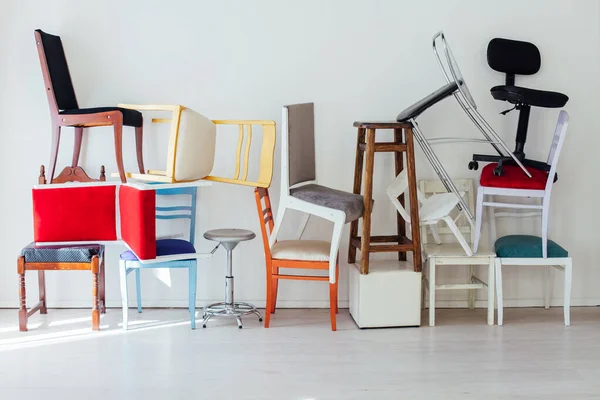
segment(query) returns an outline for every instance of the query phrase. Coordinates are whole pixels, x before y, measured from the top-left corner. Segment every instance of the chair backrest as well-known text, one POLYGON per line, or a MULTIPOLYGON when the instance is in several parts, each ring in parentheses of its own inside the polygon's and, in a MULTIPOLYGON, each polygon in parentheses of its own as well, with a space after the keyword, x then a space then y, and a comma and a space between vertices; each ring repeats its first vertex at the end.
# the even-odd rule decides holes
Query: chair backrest
POLYGON ((282 193, 289 194, 289 188, 297 184, 316 181, 315 127, 314 122, 314 103, 304 103, 283 106, 282 115, 282 193))
POLYGON ((271 252, 269 242, 271 234, 274 228, 274 218, 268 190, 267 188, 255 188, 255 197, 262 236, 264 248, 265 257, 267 260, 271 258, 271 252))
POLYGON ((104 182, 104 170, 102 166, 99 180, 91 179, 81 167, 67 167, 51 183, 47 183, 44 166, 41 166, 38 181, 38 186, 32 189, 34 232, 34 242, 80 242, 113 241, 117 239, 116 214, 116 185, 104 182))
POLYGON ((537 73, 541 66, 541 56, 539 50, 533 43, 500 38, 494 38, 489 42, 487 50, 487 58, 488 64, 492 69, 506 74, 506 85, 515 85, 515 75, 531 75, 537 73))
POLYGON ((551 167, 549 172, 545 190, 549 193, 552 188, 559 158, 566 134, 570 117, 568 113, 564 110, 561 110, 559 114, 552 142, 547 160, 547 162, 551 167))
POLYGON ((59 110, 77 109, 79 108, 69 70, 61 39, 60 37, 46 33, 38 28, 34 33, 38 50, 39 58, 51 112, 56 115, 59 110))
POLYGON ((156 258, 156 195, 155 190, 142 190, 132 185, 121 185, 119 192, 119 209, 121 237, 133 253, 141 260, 148 260, 156 258))
POLYGON ((185 187, 177 188, 159 189, 160 185, 157 185, 156 196, 170 196, 181 195, 190 196, 190 205, 156 206, 156 220, 163 220, 186 219, 190 220, 189 227, 189 236, 188 236, 190 243, 195 244, 195 238, 196 212, 197 187, 185 187))
MULTIPOLYGON (((472 179, 452 179, 459 192, 464 193, 463 198, 472 211, 475 209, 475 198, 474 183, 472 179)), ((441 181, 437 180, 419 180, 419 192, 426 198, 432 195, 442 193, 447 193, 447 190, 441 181)), ((474 243, 475 232, 468 220, 466 215, 463 212, 460 218, 456 222, 456 224, 463 237, 466 233, 470 239, 470 243, 474 243)), ((445 225, 438 225, 436 229, 437 233, 441 235, 453 235, 452 231, 445 225)), ((424 225, 421 229, 422 244, 428 243, 428 231, 424 225)), ((459 210, 454 210, 458 214, 459 210)), ((455 219, 458 215, 455 215, 455 219)))
POLYGON ((167 176, 172 177, 175 182, 182 182, 199 180, 208 176, 212 171, 215 157, 216 137, 216 126, 211 120, 189 108, 178 106, 171 124, 172 129, 169 141, 168 156, 167 176))

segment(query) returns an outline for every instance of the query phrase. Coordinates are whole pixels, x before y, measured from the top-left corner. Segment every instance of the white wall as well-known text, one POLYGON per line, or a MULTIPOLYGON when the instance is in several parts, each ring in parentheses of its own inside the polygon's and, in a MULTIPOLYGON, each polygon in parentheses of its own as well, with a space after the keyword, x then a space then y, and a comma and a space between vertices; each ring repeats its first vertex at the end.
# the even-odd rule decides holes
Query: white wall
MULTIPOLYGON (((573 304, 599 304, 597 261, 600 255, 597 243, 597 149, 600 145, 597 92, 600 57, 598 28, 599 6, 595 0, 409 1, 208 1, 34 1, 7 1, 0 16, 0 94, 0 211, 2 234, 0 245, 0 306, 14 307, 18 304, 16 262, 20 249, 32 240, 31 186, 36 182, 39 165, 48 163, 50 136, 49 113, 33 35, 36 27, 62 36, 80 106, 115 105, 120 102, 183 104, 215 119, 232 118, 274 119, 279 129, 281 105, 312 100, 316 105, 318 175, 322 184, 349 191, 352 187, 356 133, 352 125, 354 120, 393 119, 400 110, 442 85, 442 78, 431 50, 431 35, 444 29, 481 112, 512 147, 518 114, 497 115, 509 105, 493 100, 488 91, 504 79, 486 65, 485 52, 489 39, 500 36, 532 41, 540 47, 544 63, 539 74, 518 80, 523 85, 565 92, 571 97, 566 107, 572 118, 559 167, 559 178, 553 197, 550 237, 566 247, 574 257, 573 304)), ((197 232, 199 249, 212 248, 201 236, 205 230, 218 227, 240 227, 260 232, 251 188, 216 185, 201 192, 197 232)), ((259 239, 242 244, 235 252, 236 298, 264 304, 265 290, 262 245, 259 239)), ((86 272, 48 273, 48 293, 50 306, 89 306, 91 280, 86 272)), ((452 98, 427 111, 419 120, 428 136, 464 135, 479 136, 452 98)), ((185 273, 149 272, 143 274, 145 305, 184 305, 187 294, 185 273)), ((111 129, 95 128, 86 132, 81 162, 89 173, 95 175, 102 163, 115 172, 111 129)), ((392 178, 392 155, 377 155, 375 170, 376 209, 375 232, 391 232, 395 218, 393 208, 381 193, 392 178)), ((506 270, 508 304, 533 305, 541 302, 541 272, 506 270)), ((558 110, 533 109, 526 151, 531 158, 545 160, 558 110)), ((320 283, 284 282, 279 286, 282 306, 326 306, 328 290, 320 283)), ((198 303, 222 298, 225 255, 220 250, 212 260, 199 262, 198 303)), ((490 152, 485 145, 452 145, 440 148, 440 156, 453 177, 478 177, 466 167, 472 152, 490 152)), ((154 127, 146 126, 146 168, 159 168, 167 135, 154 127)), ((108 248, 107 281, 109 306, 119 305, 117 262, 120 246, 108 248)), ((347 302, 347 228, 341 250, 341 305, 347 302)), ((73 130, 64 129, 59 166, 69 163, 73 130)), ((135 170, 132 129, 125 129, 126 169, 135 170)), ((306 237, 327 239, 330 225, 314 220, 306 237)), ((418 178, 434 178, 434 173, 418 148, 418 178)), ((279 145, 271 194, 277 208, 280 176, 279 145)), ((505 232, 536 232, 535 222, 503 226, 505 232)), ((465 293, 444 294, 448 305, 464 305, 465 293)), ((30 297, 37 295, 33 273, 28 279, 30 297)), ((465 276, 464 271, 448 273, 443 279, 450 280, 465 276)), ((554 296, 559 303, 562 293, 558 279, 554 296)), ((219 156, 218 165, 231 163, 227 156, 219 156)), ((286 232, 293 232, 294 218, 289 219, 286 232)))

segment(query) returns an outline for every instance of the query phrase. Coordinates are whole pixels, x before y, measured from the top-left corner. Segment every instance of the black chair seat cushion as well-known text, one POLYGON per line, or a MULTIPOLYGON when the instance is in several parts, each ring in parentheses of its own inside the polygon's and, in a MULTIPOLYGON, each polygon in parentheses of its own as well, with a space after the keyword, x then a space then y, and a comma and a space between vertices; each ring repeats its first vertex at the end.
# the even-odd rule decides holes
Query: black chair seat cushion
POLYGON ((398 114, 396 120, 399 122, 406 122, 418 116, 424 111, 440 101, 453 94, 458 88, 457 84, 454 82, 450 82, 407 108, 398 114))
POLYGON ((491 93, 494 99, 507 101, 513 104, 524 104, 534 106, 549 108, 556 108, 563 107, 569 99, 565 94, 549 91, 545 91, 515 86, 500 85, 492 88, 491 93))
POLYGON ((359 194, 350 193, 315 184, 309 184, 307 185, 298 187, 290 190, 291 196, 310 203, 342 211, 346 214, 346 223, 351 222, 359 218, 363 215, 364 207, 364 203, 363 196, 359 194))
POLYGON ((142 113, 136 110, 128 109, 117 107, 97 107, 95 108, 88 108, 65 110, 59 112, 59 114, 70 115, 75 115, 90 114, 106 112, 113 111, 120 111, 123 116, 123 126, 140 127, 143 125, 143 120, 142 113))
POLYGON ((26 263, 86 263, 91 262, 92 257, 95 255, 102 257, 104 252, 104 246, 95 244, 83 245, 42 245, 36 246, 35 243, 31 243, 21 251, 21 255, 24 256, 26 263))

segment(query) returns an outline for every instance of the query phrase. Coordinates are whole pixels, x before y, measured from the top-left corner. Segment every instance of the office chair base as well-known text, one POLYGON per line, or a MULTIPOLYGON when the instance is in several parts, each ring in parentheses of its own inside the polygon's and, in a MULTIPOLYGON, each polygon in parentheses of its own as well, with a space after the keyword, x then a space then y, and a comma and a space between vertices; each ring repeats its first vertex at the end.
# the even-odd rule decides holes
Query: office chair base
POLYGON ((243 315, 254 314, 259 318, 259 323, 263 320, 262 316, 256 307, 252 304, 241 302, 229 303, 221 302, 212 304, 204 308, 202 327, 206 329, 208 321, 214 317, 225 317, 234 318, 237 320, 238 328, 242 329, 243 326, 241 318, 243 315))

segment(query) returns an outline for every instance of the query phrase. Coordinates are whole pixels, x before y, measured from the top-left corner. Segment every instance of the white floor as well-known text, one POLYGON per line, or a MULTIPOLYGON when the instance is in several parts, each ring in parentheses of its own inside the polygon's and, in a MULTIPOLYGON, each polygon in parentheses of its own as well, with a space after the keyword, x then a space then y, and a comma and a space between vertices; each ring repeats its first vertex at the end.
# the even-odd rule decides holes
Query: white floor
POLYGON ((438 310, 436 327, 428 328, 425 309, 422 328, 358 330, 346 308, 339 311, 337 332, 330 332, 328 310, 278 310, 271 320, 271 328, 265 329, 252 317, 245 317, 243 330, 238 330, 234 321, 215 320, 205 329, 190 330, 185 309, 146 310, 141 315, 130 309, 133 328, 125 333, 120 326, 121 310, 111 308, 102 318, 102 332, 91 332, 88 310, 50 310, 48 315, 31 317, 29 333, 17 332, 17 310, 0 310, 0 399, 86 399, 282 399, 298 400, 319 399, 600 399, 600 308, 572 308, 572 327, 562 325, 562 309, 505 309, 505 326, 486 326, 486 310, 438 310))

